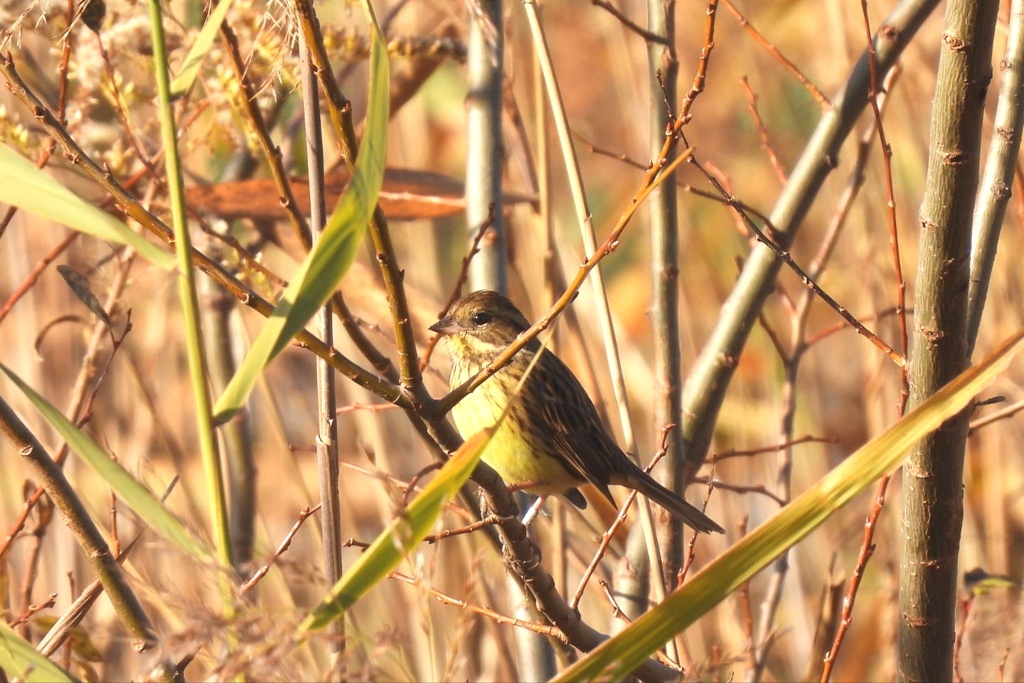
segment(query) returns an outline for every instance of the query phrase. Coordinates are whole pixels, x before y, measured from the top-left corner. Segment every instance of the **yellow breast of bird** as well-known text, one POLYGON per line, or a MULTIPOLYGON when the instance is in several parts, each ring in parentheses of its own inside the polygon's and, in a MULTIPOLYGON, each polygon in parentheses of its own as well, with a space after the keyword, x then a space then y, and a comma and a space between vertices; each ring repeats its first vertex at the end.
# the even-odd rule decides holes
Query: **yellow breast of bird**
MULTIPOLYGON (((521 416, 524 411, 513 406, 482 454, 482 459, 497 472, 508 485, 533 484, 525 489, 538 495, 558 494, 581 483, 556 458, 547 454, 542 434, 536 433, 536 429, 525 428, 513 412, 521 416)), ((504 387, 513 388, 519 380, 505 368, 479 386, 452 409, 452 415, 459 433, 466 438, 495 425, 501 416, 508 401, 508 393, 504 387)), ((453 370, 452 383, 453 387, 470 378, 476 371, 453 370)), ((522 401, 521 392, 511 400, 522 401)))

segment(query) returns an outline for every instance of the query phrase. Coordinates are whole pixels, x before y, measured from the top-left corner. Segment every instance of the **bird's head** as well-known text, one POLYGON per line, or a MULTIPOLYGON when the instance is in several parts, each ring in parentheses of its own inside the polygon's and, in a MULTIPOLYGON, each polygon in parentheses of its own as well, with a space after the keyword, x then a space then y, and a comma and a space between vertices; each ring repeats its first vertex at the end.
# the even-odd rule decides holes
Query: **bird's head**
POLYGON ((483 356, 489 360, 498 354, 531 325, 510 300, 495 291, 479 290, 457 300, 451 307, 446 315, 428 329, 444 335, 452 355, 471 354, 475 357, 483 356))

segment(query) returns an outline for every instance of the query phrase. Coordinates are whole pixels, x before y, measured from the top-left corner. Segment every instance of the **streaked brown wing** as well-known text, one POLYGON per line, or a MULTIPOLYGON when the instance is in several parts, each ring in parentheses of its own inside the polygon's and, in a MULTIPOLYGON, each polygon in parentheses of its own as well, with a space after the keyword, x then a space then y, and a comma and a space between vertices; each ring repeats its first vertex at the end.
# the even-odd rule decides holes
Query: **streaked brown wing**
POLYGON ((550 431, 549 449, 582 479, 591 483, 615 504, 607 485, 615 468, 615 459, 625 457, 606 431, 591 400, 567 366, 551 352, 544 352, 542 359, 536 364, 529 382, 539 401, 544 420, 550 431))

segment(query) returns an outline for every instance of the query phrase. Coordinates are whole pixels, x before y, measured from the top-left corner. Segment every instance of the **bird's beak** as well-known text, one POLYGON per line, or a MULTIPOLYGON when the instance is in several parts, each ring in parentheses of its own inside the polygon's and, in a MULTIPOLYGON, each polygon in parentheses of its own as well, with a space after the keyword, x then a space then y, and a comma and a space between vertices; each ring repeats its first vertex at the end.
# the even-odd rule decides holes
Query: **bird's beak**
POLYGON ((450 317, 444 317, 429 327, 428 329, 434 332, 445 336, 454 334, 462 330, 462 326, 450 317))

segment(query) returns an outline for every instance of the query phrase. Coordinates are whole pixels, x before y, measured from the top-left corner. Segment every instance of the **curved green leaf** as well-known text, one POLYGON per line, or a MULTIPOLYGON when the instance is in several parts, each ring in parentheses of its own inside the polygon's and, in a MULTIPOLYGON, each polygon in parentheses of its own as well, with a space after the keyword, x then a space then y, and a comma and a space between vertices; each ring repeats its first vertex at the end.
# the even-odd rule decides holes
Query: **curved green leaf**
POLYGON ((170 271, 176 266, 174 256, 148 240, 108 213, 96 207, 82 199, 6 145, 0 143, 0 203, 6 203, 47 219, 100 239, 130 246, 145 259, 165 270, 170 271))
POLYGON ((19 636, 4 620, 0 619, 0 671, 6 674, 8 680, 15 679, 32 683, 48 683, 77 682, 77 679, 34 649, 32 645, 19 636))
POLYGON ((67 442, 70 448, 81 456, 108 484, 127 505, 157 533, 194 558, 204 563, 213 561, 214 555, 211 549, 193 536, 183 524, 163 505, 159 499, 116 461, 110 458, 107 453, 84 432, 67 419, 63 414, 7 367, 0 363, 0 368, 27 397, 45 418, 67 442))
POLYGON ((170 87, 172 98, 176 98, 187 92, 192 85, 198 73, 203 61, 213 44, 220 26, 224 20, 228 11, 233 4, 233 0, 221 0, 210 14, 179 70, 178 74, 173 80, 170 87))
POLYGON ((332 294, 352 263, 377 203, 383 180, 389 109, 389 71, 386 51, 371 8, 364 4, 371 27, 370 84, 367 123, 352 178, 318 241, 293 277, 289 286, 233 378, 225 389, 214 410, 217 421, 225 421, 241 408, 263 369, 305 325, 332 294))
POLYGON ((915 443, 962 409, 1005 368, 1024 344, 1024 333, 1018 333, 982 362, 963 373, 902 419, 856 452, 764 524, 751 532, 669 596, 659 605, 635 621, 624 631, 604 643, 553 680, 558 681, 577 681, 603 679, 621 680, 667 642, 728 596, 784 552, 808 535, 837 510, 883 475, 899 466, 915 443))
POLYGON ((480 432, 470 439, 448 460, 435 477, 413 501, 370 546, 332 588, 328 596, 300 625, 300 632, 321 629, 337 618, 376 584, 385 579, 407 554, 418 546, 433 527, 447 504, 469 477, 479 461, 481 453, 489 441, 494 428, 480 432))

